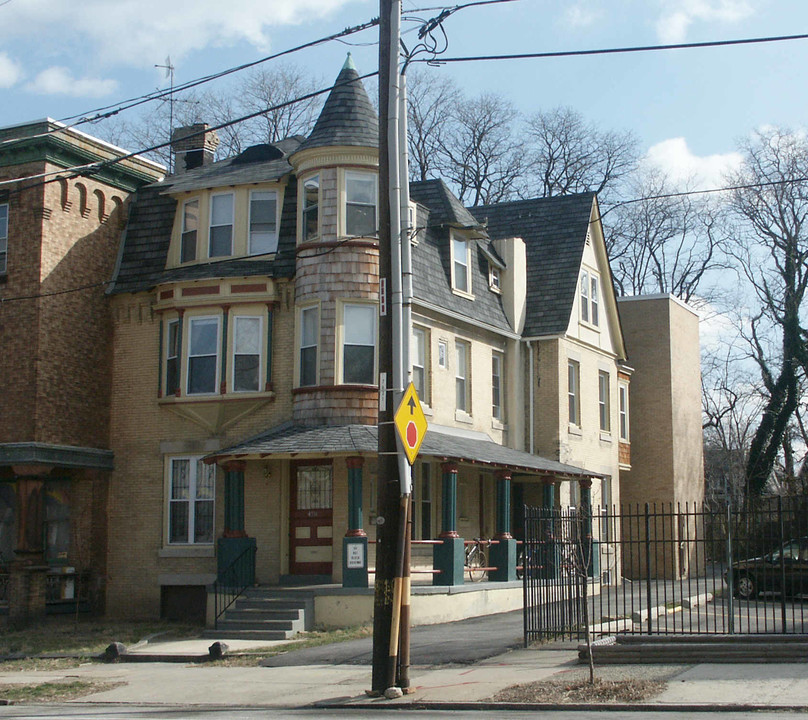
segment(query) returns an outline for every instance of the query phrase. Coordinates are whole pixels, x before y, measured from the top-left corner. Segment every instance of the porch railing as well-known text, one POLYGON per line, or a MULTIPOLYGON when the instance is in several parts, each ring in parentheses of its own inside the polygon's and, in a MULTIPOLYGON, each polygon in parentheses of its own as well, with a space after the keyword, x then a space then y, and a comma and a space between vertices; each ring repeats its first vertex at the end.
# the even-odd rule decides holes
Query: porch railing
POLYGON ((227 610, 243 593, 249 587, 255 583, 255 562, 256 546, 249 546, 240 554, 223 570, 219 573, 213 586, 214 598, 214 628, 217 629, 219 619, 227 610))

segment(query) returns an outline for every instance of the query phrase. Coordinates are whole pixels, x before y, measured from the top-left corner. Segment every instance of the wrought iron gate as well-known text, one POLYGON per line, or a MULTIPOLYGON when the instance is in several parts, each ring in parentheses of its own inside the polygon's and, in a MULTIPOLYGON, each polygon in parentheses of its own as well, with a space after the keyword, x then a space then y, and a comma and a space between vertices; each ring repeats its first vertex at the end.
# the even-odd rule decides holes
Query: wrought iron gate
POLYGON ((525 535, 521 553, 524 583, 524 635, 526 643, 546 638, 580 638, 587 623, 595 635, 622 633, 671 634, 802 634, 808 632, 808 497, 760 499, 754 507, 737 508, 676 505, 651 505, 614 508, 568 509, 525 508, 525 535))

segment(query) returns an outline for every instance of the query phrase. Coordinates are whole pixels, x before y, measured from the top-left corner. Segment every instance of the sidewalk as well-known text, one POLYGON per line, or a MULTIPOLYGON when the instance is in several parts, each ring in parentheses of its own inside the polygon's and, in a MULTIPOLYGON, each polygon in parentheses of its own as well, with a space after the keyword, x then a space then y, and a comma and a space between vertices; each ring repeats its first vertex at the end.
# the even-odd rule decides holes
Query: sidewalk
MULTIPOLYGON (((366 696, 372 678, 369 665, 327 664, 290 665, 279 667, 228 667, 200 664, 188 665, 168 662, 99 664, 86 664, 76 668, 37 672, 4 672, 0 664, 0 683, 35 683, 83 679, 122 683, 120 687, 81 698, 78 703, 129 703, 206 705, 244 707, 279 707, 367 705, 384 706, 413 704, 419 707, 461 707, 467 703, 478 704, 508 686, 551 678, 571 678, 581 672, 576 650, 570 645, 515 650, 468 665, 413 666, 410 675, 414 692, 397 700, 373 699, 366 696)), ((600 677, 636 677, 648 673, 667 676, 668 688, 660 695, 644 704, 648 707, 715 707, 745 709, 808 708, 808 664, 709 664, 673 665, 606 666, 597 670, 600 677)), ((178 642, 154 643, 135 649, 165 656, 207 654, 209 639, 178 642)), ((233 642, 229 652, 267 646, 267 642, 233 642)))

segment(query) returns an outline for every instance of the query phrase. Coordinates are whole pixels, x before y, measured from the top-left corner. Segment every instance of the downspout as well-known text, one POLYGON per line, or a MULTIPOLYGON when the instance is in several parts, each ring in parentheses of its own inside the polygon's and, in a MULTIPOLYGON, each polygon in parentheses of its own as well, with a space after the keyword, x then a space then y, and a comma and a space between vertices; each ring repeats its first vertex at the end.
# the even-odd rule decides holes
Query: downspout
POLYGON ((532 343, 528 339, 527 343, 529 351, 529 380, 530 384, 529 397, 529 450, 532 455, 534 452, 534 349, 532 343))

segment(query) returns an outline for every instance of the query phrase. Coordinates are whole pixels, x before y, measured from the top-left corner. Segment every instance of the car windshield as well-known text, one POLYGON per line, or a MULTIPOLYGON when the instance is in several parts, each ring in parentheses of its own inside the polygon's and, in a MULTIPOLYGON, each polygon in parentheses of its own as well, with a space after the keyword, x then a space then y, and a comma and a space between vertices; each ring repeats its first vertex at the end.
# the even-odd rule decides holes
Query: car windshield
POLYGON ((800 549, 803 548, 803 557, 808 557, 808 549, 805 542, 796 541, 792 541, 783 546, 781 549, 776 550, 770 554, 770 559, 773 561, 779 561, 781 556, 781 550, 784 560, 798 560, 800 557, 800 549))

